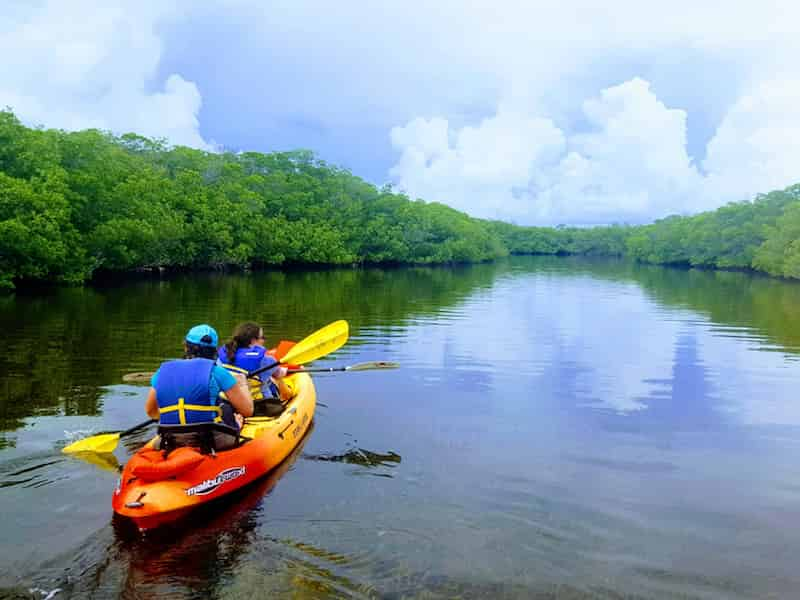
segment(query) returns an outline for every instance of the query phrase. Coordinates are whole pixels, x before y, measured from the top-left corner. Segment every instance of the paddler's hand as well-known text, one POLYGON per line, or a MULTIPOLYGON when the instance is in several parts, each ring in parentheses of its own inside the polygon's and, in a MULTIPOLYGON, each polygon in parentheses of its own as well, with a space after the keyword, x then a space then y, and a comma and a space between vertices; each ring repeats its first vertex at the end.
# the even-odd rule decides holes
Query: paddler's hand
POLYGON ((271 377, 273 377, 279 379, 285 377, 288 373, 288 368, 284 366, 279 366, 272 372, 271 377))

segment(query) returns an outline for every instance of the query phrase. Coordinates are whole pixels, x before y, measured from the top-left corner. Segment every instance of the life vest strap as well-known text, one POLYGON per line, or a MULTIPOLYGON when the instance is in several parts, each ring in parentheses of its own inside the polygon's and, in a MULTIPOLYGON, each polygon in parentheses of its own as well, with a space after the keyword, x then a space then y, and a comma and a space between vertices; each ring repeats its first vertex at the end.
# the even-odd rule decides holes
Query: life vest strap
MULTIPOLYGON (((256 376, 255 377, 247 378, 248 387, 254 400, 262 400, 264 397, 261 387, 262 383, 263 383, 260 377, 256 376)), ((222 362, 222 366, 228 371, 242 374, 246 376, 249 372, 249 371, 231 364, 222 362)), ((227 398, 222 391, 219 395, 227 400, 227 398)))
POLYGON ((247 370, 232 364, 228 363, 222 363, 222 366, 227 370, 247 375, 249 371, 247 371, 247 370))
POLYGON ((217 423, 222 421, 222 416, 221 409, 217 406, 213 406, 190 404, 185 404, 185 399, 182 397, 178 399, 177 404, 167 406, 159 409, 159 414, 161 415, 172 412, 178 412, 179 422, 182 426, 187 424, 186 415, 186 411, 214 412, 216 415, 213 422, 217 423))

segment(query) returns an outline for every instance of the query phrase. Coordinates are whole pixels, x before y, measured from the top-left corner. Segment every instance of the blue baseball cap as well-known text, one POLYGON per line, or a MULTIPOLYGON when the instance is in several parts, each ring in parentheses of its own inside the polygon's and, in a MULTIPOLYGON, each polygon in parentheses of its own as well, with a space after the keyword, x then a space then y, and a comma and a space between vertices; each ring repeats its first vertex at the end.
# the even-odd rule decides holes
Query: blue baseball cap
POLYGON ((217 348, 218 343, 218 336, 216 330, 207 324, 201 324, 193 327, 189 330, 185 337, 186 342, 201 346, 217 348))

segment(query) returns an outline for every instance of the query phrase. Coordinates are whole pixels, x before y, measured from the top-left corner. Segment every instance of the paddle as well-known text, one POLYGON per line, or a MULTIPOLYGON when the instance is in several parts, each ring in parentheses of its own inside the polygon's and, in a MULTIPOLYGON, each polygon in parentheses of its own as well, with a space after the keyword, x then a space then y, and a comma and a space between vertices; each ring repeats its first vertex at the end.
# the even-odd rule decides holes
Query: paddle
POLYGON ((366 362, 348 366, 341 367, 321 368, 310 368, 292 369, 288 370, 288 374, 299 373, 313 373, 343 372, 358 371, 395 369, 400 367, 400 363, 385 361, 374 361, 372 362, 366 362))
MULTIPOLYGON (((347 321, 341 320, 332 323, 313 333, 291 347, 289 351, 279 360, 248 373, 246 377, 253 377, 282 364, 302 364, 309 362, 333 352, 342 346, 348 340, 349 328, 347 321)), ((123 381, 132 383, 145 381, 149 382, 154 372, 137 372, 124 375, 123 381)))
MULTIPOLYGON (((339 320, 328 325, 308 336, 293 346, 281 360, 248 373, 250 377, 282 364, 303 364, 314 360, 335 351, 346 343, 349 333, 349 324, 343 320, 339 320)), ((119 439, 147 426, 155 420, 149 420, 122 432, 101 434, 76 441, 62 449, 62 453, 91 452, 98 452, 111 453, 116 447, 119 439)))
POLYGON ((280 360, 252 371, 247 374, 248 379, 282 364, 304 364, 331 353, 340 348, 348 340, 349 328, 348 323, 342 319, 326 326, 295 344, 280 360))
MULTIPOLYGON (((400 363, 387 361, 371 361, 348 366, 325 368, 309 368, 289 369, 287 374, 304 373, 322 373, 341 372, 396 369, 400 367, 400 363)), ((123 377, 123 380, 128 382, 139 381, 148 381, 153 377, 153 372, 129 373, 123 377)), ((272 368, 272 365, 266 368, 272 368)))
POLYGON ((63 453, 91 452, 100 453, 112 453, 117 446, 119 438, 127 436, 146 427, 155 422, 153 419, 149 419, 137 425, 121 432, 117 432, 103 433, 76 441, 62 449, 63 453))

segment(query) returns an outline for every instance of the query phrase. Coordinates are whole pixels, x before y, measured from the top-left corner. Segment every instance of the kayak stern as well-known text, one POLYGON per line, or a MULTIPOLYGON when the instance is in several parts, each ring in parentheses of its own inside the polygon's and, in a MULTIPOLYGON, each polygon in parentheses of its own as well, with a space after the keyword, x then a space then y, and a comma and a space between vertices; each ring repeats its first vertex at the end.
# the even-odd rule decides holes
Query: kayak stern
MULTIPOLYGON (((134 455, 123 470, 112 498, 112 506, 116 513, 133 521, 140 530, 151 529, 186 516, 192 509, 222 497, 264 476, 282 462, 302 440, 311 425, 316 405, 316 392, 309 374, 299 373, 286 378, 296 393, 278 417, 252 417, 247 420, 240 434, 246 441, 234 449, 203 455, 187 447, 180 460, 174 460, 174 465, 155 465, 165 467, 156 475, 151 474, 155 469, 144 470, 141 465, 152 466, 153 455, 168 464, 170 458, 164 459, 152 449, 152 441, 134 455)), ((170 456, 179 454, 182 449, 176 449, 170 456)))

